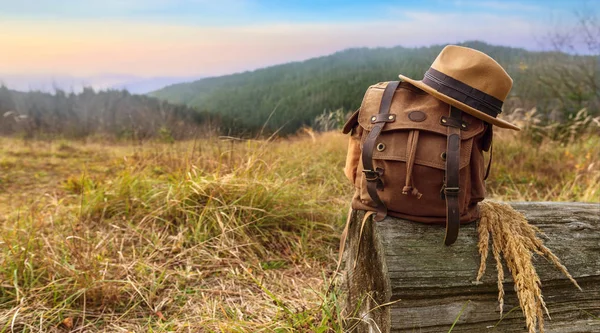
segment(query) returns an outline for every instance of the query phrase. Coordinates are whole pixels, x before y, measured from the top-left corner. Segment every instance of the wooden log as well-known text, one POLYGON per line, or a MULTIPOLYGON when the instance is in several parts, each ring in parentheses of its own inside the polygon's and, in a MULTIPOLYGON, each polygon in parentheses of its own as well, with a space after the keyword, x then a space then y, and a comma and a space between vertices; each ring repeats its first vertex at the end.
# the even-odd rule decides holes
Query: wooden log
MULTIPOLYGON (((389 217, 377 223, 368 218, 359 241, 360 227, 364 212, 355 210, 351 219, 344 253, 345 269, 341 286, 345 293, 346 331, 363 333, 382 332, 449 332, 453 324, 452 332, 526 332, 524 319, 514 289, 510 273, 505 269, 505 301, 502 321, 499 315, 496 265, 491 254, 488 258, 486 273, 480 284, 475 284, 480 258, 477 248, 476 222, 462 227, 457 242, 449 248, 443 245, 444 228, 389 217)), ((600 204, 544 202, 527 203, 510 203, 514 208, 525 214, 531 224, 538 226, 545 235, 544 242, 562 261, 584 290, 580 292, 547 260, 536 255, 534 264, 542 282, 542 291, 552 319, 545 319, 546 333, 600 332, 600 204)))

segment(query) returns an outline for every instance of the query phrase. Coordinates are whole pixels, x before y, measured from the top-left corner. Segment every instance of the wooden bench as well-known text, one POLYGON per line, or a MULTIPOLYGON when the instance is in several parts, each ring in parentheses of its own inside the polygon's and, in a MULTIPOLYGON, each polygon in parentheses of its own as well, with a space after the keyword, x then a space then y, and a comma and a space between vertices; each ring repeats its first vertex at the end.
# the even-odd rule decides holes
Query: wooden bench
MULTIPOLYGON (((444 227, 431 226, 389 217, 379 223, 367 220, 359 243, 359 230, 364 212, 355 210, 351 219, 344 253, 345 269, 341 283, 345 296, 345 312, 348 317, 346 331, 351 332, 416 332, 420 333, 435 332, 467 332, 471 333, 492 332, 526 332, 524 319, 514 289, 510 273, 506 269, 504 314, 502 321, 499 314, 496 267, 492 254, 488 257, 487 272, 479 285, 475 283, 480 258, 477 248, 476 223, 462 226, 457 242, 449 248, 443 245, 444 227)), ((545 235, 544 242, 562 261, 584 290, 580 292, 547 260, 536 255, 534 264, 542 282, 542 291, 552 319, 545 318, 546 332, 564 333, 587 332, 600 332, 600 204, 544 202, 520 203, 510 203, 516 209, 525 214, 531 224, 538 226, 545 235)))

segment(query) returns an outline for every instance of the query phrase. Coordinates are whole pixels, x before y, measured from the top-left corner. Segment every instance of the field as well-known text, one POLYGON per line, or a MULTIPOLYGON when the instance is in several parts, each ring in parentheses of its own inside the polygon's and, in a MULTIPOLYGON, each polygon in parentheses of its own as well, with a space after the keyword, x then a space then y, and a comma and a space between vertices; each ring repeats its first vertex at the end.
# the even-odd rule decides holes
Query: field
MULTIPOLYGON (((139 144, 74 141, 27 141, 10 138, 0 139, 0 332, 341 332, 342 314, 338 305, 340 295, 333 282, 339 238, 353 189, 343 175, 347 137, 333 132, 318 134, 308 130, 291 138, 271 140, 237 140, 217 138, 171 143, 149 142, 139 144)), ((590 136, 565 144, 548 140, 536 141, 523 134, 497 133, 494 145, 494 164, 488 185, 489 197, 501 200, 600 202, 600 136, 590 136)))

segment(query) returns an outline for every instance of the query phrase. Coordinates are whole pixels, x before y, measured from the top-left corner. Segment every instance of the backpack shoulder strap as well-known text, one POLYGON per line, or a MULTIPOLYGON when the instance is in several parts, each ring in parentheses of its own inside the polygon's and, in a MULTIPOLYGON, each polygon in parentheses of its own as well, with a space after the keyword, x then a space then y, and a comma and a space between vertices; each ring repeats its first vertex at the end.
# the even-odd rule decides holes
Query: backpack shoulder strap
POLYGON ((448 126, 447 137, 446 162, 446 171, 445 182, 443 190, 443 196, 445 197, 447 210, 446 215, 446 232, 444 242, 447 246, 452 244, 457 240, 460 224, 459 195, 460 146, 461 142, 460 134, 462 123, 462 111, 452 105, 450 109, 450 114, 448 118, 442 120, 442 124, 448 126))
POLYGON ((381 168, 375 169, 373 163, 373 153, 376 143, 378 137, 386 123, 395 121, 396 116, 389 113, 393 97, 400 81, 393 81, 388 83, 384 91, 381 102, 378 114, 371 117, 370 121, 374 126, 367 136, 363 145, 362 154, 363 170, 367 183, 367 190, 373 202, 377 205, 376 209, 377 213, 375 217, 375 221, 380 221, 384 219, 387 214, 387 208, 380 198, 377 192, 380 188, 382 191, 384 185, 381 178, 385 171, 381 168))

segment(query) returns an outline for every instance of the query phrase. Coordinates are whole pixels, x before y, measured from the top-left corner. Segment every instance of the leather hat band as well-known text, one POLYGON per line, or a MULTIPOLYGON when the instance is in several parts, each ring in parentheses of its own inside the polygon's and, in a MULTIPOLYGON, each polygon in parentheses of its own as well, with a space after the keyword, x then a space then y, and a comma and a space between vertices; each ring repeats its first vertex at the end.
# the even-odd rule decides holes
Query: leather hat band
POLYGON ((441 93, 451 98, 461 102, 492 117, 496 118, 502 111, 502 101, 494 97, 440 72, 432 68, 430 68, 425 74, 422 82, 441 93))

